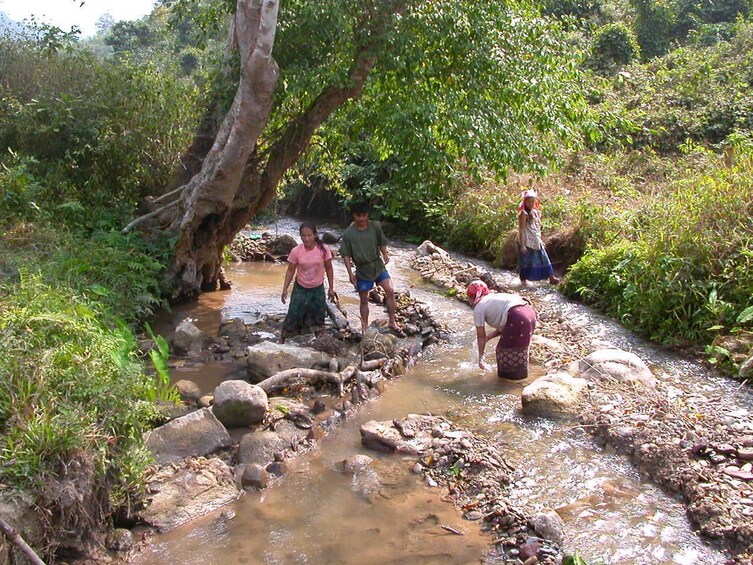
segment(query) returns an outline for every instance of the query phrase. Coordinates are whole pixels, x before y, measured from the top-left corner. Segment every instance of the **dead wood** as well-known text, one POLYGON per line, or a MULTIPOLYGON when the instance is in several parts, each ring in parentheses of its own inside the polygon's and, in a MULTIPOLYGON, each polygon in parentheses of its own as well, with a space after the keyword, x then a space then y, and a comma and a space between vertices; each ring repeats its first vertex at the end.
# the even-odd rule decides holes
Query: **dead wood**
POLYGON ((302 368, 297 368, 280 371, 257 384, 269 395, 295 384, 316 384, 322 382, 334 384, 338 387, 338 393, 342 396, 344 384, 356 374, 358 368, 354 365, 350 365, 342 371, 338 373, 333 372, 302 368))
POLYGON ((30 562, 34 565, 45 565, 44 561, 41 560, 34 551, 23 539, 17 531, 9 524, 4 520, 0 518, 0 529, 10 541, 19 548, 30 562))

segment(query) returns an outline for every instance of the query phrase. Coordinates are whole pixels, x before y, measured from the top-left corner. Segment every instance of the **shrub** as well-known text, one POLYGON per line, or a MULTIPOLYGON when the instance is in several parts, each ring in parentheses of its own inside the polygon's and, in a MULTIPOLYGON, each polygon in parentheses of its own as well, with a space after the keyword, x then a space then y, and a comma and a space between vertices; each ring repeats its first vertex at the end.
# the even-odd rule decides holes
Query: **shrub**
POLYGON ((0 457, 0 480, 16 486, 40 486, 76 453, 87 452, 89 460, 96 461, 99 481, 106 484, 117 478, 113 493, 115 498, 140 483, 140 474, 146 461, 141 434, 156 415, 152 402, 156 395, 156 382, 146 375, 133 355, 134 337, 124 325, 104 324, 100 319, 110 319, 96 301, 88 300, 64 285, 47 283, 41 276, 22 269, 19 281, 0 281, 0 333, 3 337, 3 347, 0 351, 0 457))
POLYGON ((751 152, 738 152, 738 164, 730 169, 720 164, 710 171, 678 181, 657 199, 650 199, 646 205, 634 211, 633 229, 603 247, 592 247, 569 272, 564 291, 595 305, 631 328, 663 342, 702 345, 710 342, 716 331, 730 332, 752 325, 740 315, 750 307, 753 290, 753 192, 751 152))
POLYGON ((622 23, 614 23, 605 25, 598 29, 593 38, 590 57, 587 62, 588 66, 600 72, 611 74, 628 64, 640 58, 640 49, 633 31, 622 23))

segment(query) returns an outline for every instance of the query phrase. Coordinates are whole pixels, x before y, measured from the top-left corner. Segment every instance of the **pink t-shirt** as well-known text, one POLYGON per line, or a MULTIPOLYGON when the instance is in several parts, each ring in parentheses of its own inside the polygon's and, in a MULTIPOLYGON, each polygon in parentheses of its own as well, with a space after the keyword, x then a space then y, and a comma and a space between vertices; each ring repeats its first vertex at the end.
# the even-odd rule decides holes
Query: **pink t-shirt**
POLYGON ((323 253, 320 247, 315 245, 312 250, 307 250, 303 244, 298 244, 290 253, 287 261, 297 266, 296 280, 303 288, 314 288, 323 284, 325 275, 324 262, 332 259, 332 254, 329 248, 325 244, 323 253))

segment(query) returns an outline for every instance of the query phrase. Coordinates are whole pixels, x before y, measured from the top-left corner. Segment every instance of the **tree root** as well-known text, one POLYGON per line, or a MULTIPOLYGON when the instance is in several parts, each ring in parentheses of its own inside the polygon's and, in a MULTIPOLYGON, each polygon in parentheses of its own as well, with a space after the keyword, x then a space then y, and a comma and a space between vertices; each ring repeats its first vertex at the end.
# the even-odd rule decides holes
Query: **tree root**
POLYGON ((177 199, 153 211, 138 217, 124 227, 121 233, 126 234, 133 230, 136 227, 146 222, 146 221, 159 215, 165 211, 177 205, 180 201, 180 199, 177 199))
POLYGON ((319 382, 325 382, 337 385, 339 395, 343 395, 344 384, 355 376, 358 368, 354 365, 350 365, 342 371, 338 373, 312 369, 298 368, 280 371, 257 384, 268 394, 279 391, 294 384, 304 382, 309 384, 313 384, 319 382))
POLYGON ((23 539, 13 527, 4 520, 0 518, 0 529, 10 541, 20 549, 32 565, 45 565, 44 561, 41 560, 34 551, 23 539))

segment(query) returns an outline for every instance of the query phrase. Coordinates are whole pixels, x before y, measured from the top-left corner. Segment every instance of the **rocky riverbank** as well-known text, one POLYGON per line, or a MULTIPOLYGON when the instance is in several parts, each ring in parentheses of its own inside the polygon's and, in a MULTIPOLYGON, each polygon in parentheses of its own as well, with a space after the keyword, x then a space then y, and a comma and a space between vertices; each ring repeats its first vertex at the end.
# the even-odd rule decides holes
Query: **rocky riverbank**
MULTIPOLYGON (((655 375, 635 355, 607 349, 600 351, 548 303, 539 300, 535 293, 527 293, 539 315, 531 356, 549 369, 549 373, 528 386, 523 393, 523 411, 559 418, 572 417, 604 444, 609 444, 628 457, 645 478, 653 481, 680 498, 686 507, 690 520, 707 540, 724 548, 730 557, 728 563, 750 563, 753 549, 753 413, 733 396, 713 396, 675 382, 664 381, 660 372, 655 375)), ((513 291, 487 271, 469 263, 454 260, 450 255, 429 242, 424 242, 411 266, 447 293, 463 299, 466 285, 473 279, 482 279, 493 289, 505 292, 513 291)))

